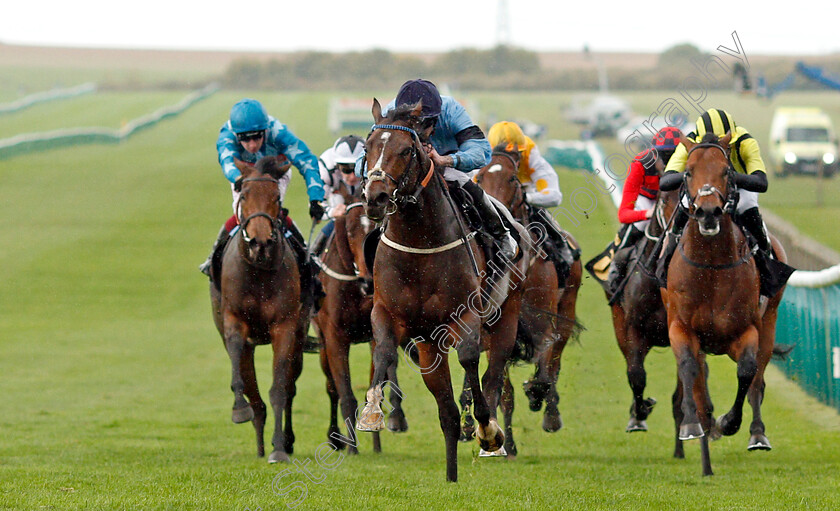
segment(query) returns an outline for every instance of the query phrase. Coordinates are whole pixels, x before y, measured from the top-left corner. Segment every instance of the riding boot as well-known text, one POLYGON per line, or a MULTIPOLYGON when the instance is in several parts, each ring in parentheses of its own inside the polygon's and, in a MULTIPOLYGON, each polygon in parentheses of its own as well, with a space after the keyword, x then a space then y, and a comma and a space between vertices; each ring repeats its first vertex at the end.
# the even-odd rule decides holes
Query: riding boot
MULTIPOLYGON (((318 296, 315 283, 317 279, 315 277, 319 271, 317 267, 310 257, 305 245, 302 240, 302 236, 295 235, 296 227, 288 227, 290 234, 287 238, 290 246, 294 252, 300 276, 301 302, 307 307, 314 305, 313 311, 317 313, 318 307, 318 296)), ((320 294, 324 294, 322 290, 320 294)))
POLYGON ((607 283, 610 294, 614 294, 625 274, 626 269, 630 254, 633 248, 632 246, 621 249, 617 251, 610 265, 610 269, 608 275, 607 283))
POLYGON ((213 257, 217 250, 223 250, 230 236, 225 226, 223 225, 218 234, 210 253, 205 261, 198 267, 201 272, 209 277, 212 265, 213 257))
POLYGON ((518 245, 503 222, 499 213, 493 203, 488 199, 486 193, 477 184, 472 181, 468 181, 461 187, 470 194, 483 222, 492 236, 499 242, 501 255, 509 260, 513 259, 517 252, 518 245))
POLYGON ((759 248, 765 256, 772 258, 772 252, 771 245, 764 226, 763 220, 759 211, 758 206, 747 210, 739 215, 741 225, 755 238, 759 248))
POLYGON ((677 208, 672 227, 670 231, 665 234, 665 247, 663 252, 657 263, 656 276, 660 286, 664 288, 667 284, 667 273, 670 262, 678 243, 683 230, 689 218, 688 214, 681 208, 677 208))
POLYGON ((329 234, 326 233, 327 227, 323 228, 325 229, 320 230, 316 236, 316 239, 313 241, 311 246, 309 247, 309 251, 313 256, 320 257, 326 247, 327 242, 329 238, 329 234))

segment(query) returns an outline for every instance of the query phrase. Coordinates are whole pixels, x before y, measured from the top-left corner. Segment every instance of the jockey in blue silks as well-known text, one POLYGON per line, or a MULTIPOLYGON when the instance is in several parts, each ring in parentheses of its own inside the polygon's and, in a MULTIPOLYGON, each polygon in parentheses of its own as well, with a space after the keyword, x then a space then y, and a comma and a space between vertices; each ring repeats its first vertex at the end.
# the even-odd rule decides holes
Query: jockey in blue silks
MULTIPOLYGON (((305 143, 283 124, 268 114, 261 103, 253 99, 246 98, 236 103, 231 109, 229 119, 221 128, 216 144, 218 159, 225 177, 230 183, 233 200, 233 216, 223 225, 206 261, 198 268, 209 276, 214 253, 222 249, 238 224, 238 212, 241 174, 235 163, 236 159, 252 164, 266 156, 281 156, 290 161, 305 179, 310 204, 309 213, 313 220, 320 220, 324 213, 324 208, 321 203, 325 196, 324 187, 319 173, 318 160, 305 143)), ((287 218, 286 227, 291 233, 289 239, 303 269, 307 269, 305 240, 294 222, 287 218)), ((292 172, 286 172, 278 181, 281 203, 292 177, 292 172)), ((302 285, 308 276, 302 273, 302 285)))
MULTIPOLYGON (((493 153, 490 145, 481 129, 474 124, 463 106, 450 96, 441 96, 436 86, 431 82, 421 79, 407 81, 401 86, 395 99, 386 106, 383 113, 404 105, 414 105, 422 101, 421 118, 422 125, 426 127, 435 126, 428 140, 422 140, 435 167, 442 170, 443 178, 449 182, 455 182, 471 196, 483 222, 492 236, 499 242, 502 255, 511 260, 516 254, 517 244, 502 220, 499 211, 480 187, 470 179, 469 173, 488 164, 493 153)), ((361 164, 356 170, 361 173, 361 164)))

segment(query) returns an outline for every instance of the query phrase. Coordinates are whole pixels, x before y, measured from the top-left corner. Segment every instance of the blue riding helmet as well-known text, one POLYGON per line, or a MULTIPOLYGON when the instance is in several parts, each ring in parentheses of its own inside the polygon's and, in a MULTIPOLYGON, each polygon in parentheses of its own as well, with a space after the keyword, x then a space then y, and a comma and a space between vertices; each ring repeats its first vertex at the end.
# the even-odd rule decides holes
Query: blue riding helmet
POLYGON ((422 100, 421 117, 425 119, 441 115, 442 100, 439 92, 437 88, 431 81, 420 79, 406 81, 400 88, 396 97, 396 107, 408 104, 413 105, 422 100))
POLYGON ((246 98, 236 103, 232 108, 230 114, 230 120, 231 130, 237 134, 264 130, 268 128, 269 123, 268 114, 260 102, 250 98, 246 98))

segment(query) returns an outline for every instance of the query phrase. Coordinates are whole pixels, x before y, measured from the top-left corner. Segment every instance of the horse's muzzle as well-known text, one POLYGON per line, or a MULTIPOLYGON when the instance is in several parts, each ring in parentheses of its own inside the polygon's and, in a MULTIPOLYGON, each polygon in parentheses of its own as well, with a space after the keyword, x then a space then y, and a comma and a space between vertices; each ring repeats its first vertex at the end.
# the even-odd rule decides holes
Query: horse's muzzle
POLYGON ((717 235, 720 231, 720 221, 723 215, 723 207, 716 205, 714 206, 703 206, 697 207, 695 213, 698 223, 700 233, 704 236, 712 236, 717 235))
POLYGON ((378 222, 382 220, 385 216, 386 209, 389 203, 389 196, 385 191, 381 191, 368 199, 366 205, 366 215, 373 221, 378 222))

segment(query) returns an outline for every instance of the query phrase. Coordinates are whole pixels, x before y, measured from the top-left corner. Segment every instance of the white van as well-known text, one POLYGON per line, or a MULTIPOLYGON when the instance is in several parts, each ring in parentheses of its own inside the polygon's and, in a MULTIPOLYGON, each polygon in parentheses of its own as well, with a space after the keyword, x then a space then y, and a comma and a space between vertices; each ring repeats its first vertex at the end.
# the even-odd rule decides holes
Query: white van
POLYGON ((837 170, 838 145, 831 119, 827 114, 818 108, 780 107, 775 111, 770 130, 770 163, 776 176, 782 177, 792 174, 801 174, 818 175, 821 170, 824 177, 830 177, 837 170))

